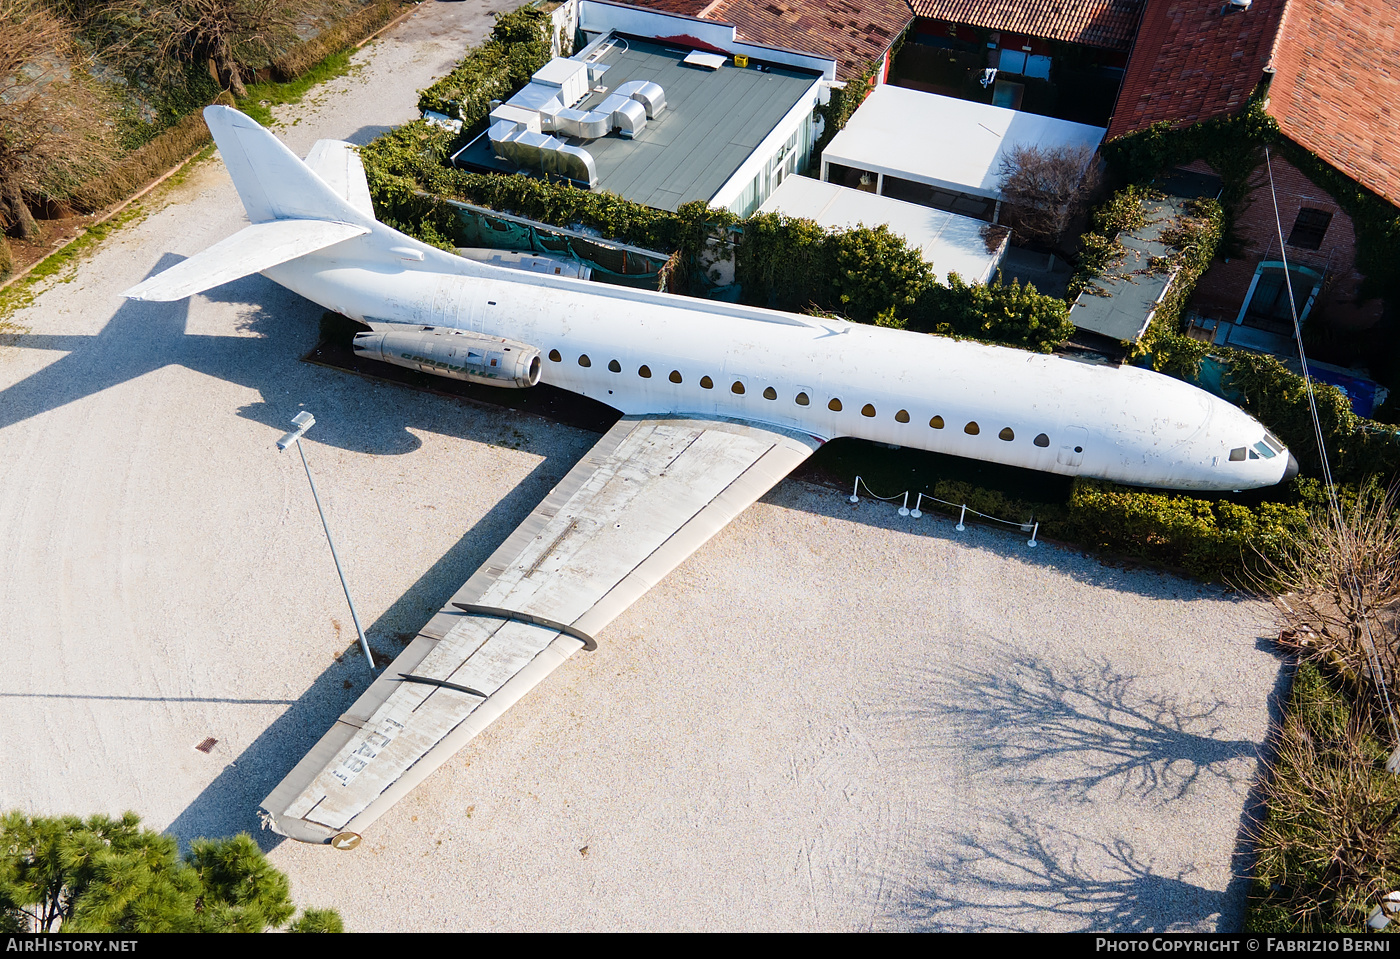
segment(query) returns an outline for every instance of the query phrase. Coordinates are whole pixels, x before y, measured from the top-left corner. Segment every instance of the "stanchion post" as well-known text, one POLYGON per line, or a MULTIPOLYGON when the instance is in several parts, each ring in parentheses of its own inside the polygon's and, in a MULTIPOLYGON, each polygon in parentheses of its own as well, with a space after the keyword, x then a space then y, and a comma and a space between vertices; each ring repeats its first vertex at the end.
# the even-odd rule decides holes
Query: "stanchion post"
POLYGON ((903 495, 903 499, 902 504, 898 512, 900 516, 910 516, 910 511, 907 505, 908 492, 906 491, 903 495))
POLYGON ((965 530, 965 517, 967 509, 966 503, 961 506, 960 516, 958 523, 955 528, 960 532, 965 530))
POLYGON ((859 502, 858 490, 862 478, 858 475, 855 478, 852 495, 850 496, 849 501, 854 504, 859 502))
POLYGON ((1030 539, 1027 544, 1029 548, 1034 548, 1038 545, 1036 537, 1037 536, 1039 523, 1036 521, 1033 528, 1030 539))
POLYGON ((921 492, 917 495, 915 508, 910 512, 910 516, 916 519, 922 517, 921 506, 922 498, 924 494, 921 492))

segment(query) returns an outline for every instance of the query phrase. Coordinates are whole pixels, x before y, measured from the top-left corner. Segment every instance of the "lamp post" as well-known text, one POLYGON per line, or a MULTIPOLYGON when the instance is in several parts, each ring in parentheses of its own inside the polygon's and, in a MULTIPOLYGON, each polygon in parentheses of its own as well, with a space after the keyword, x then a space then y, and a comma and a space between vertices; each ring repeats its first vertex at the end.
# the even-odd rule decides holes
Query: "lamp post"
POLYGON ((296 428, 279 439, 276 445, 280 451, 285 451, 290 445, 296 445, 301 457, 308 480, 323 526, 332 555, 350 610, 362 650, 365 656, 372 681, 374 676, 374 665, 371 651, 357 615, 315 486, 300 440, 315 422, 314 418, 309 411, 301 411, 291 421, 296 428))

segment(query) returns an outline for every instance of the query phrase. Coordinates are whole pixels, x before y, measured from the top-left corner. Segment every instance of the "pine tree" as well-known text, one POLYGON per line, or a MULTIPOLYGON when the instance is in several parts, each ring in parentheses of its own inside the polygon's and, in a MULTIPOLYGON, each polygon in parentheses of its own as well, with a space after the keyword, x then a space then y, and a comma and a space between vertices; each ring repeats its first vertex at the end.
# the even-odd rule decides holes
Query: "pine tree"
MULTIPOLYGON (((120 818, 30 817, 13 811, 0 818, 0 932, 258 932, 285 925, 295 913, 287 877, 273 867, 247 833, 221 840, 196 839, 183 859, 173 838, 140 827, 139 817, 129 812, 120 818)), ((344 931, 339 915, 333 910, 307 910, 289 931, 344 931)))

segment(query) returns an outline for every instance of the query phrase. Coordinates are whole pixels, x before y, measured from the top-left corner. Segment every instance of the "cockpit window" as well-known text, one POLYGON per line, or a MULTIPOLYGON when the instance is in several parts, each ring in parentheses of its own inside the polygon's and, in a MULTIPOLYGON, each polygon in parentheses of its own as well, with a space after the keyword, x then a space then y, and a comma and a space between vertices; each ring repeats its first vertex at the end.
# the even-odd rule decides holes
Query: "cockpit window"
POLYGON ((1277 451, 1273 450, 1266 441, 1262 441, 1253 445, 1254 450, 1262 457, 1266 459, 1270 459, 1277 455, 1277 451))
POLYGON ((1244 461, 1246 458, 1246 447, 1239 447, 1231 450, 1229 454, 1229 460, 1232 462, 1244 461))
POLYGON ((1276 453, 1281 453, 1285 451, 1286 447, 1282 442, 1269 431, 1266 430, 1263 442, 1276 453))

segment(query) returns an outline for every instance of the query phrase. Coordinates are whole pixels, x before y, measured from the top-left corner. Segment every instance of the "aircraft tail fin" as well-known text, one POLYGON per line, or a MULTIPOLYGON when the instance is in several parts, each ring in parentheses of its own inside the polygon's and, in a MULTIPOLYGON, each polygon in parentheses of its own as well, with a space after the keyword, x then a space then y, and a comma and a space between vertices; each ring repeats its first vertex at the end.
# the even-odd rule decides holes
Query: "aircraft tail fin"
POLYGON ((371 232, 375 221, 363 169, 350 144, 328 141, 318 142, 304 163, 271 133, 245 115, 227 106, 209 106, 203 114, 253 225, 173 267, 123 292, 124 297, 171 302, 371 232))
MULTIPOLYGON (((316 219, 370 225, 373 215, 357 208, 267 130, 250 118, 230 107, 216 105, 205 108, 204 117, 252 223, 256 224, 289 219, 316 219)), ((313 148, 313 159, 319 152, 313 148)))

